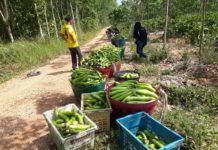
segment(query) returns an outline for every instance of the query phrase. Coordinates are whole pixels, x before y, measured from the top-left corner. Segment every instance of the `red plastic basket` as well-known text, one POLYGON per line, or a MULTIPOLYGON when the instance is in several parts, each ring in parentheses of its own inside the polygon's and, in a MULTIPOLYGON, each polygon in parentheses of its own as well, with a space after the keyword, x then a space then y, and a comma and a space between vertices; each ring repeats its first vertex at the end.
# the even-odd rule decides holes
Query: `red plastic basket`
POLYGON ((109 68, 99 68, 97 69, 100 73, 108 78, 110 75, 112 67, 107 67, 109 68))
POLYGON ((152 114, 154 109, 158 102, 158 100, 161 98, 156 99, 156 100, 141 104, 131 104, 125 103, 118 101, 117 101, 113 99, 109 96, 109 93, 111 89, 114 85, 114 84, 110 85, 107 85, 106 89, 109 100, 110 100, 113 111, 114 118, 112 118, 113 120, 118 118, 121 117, 131 114, 132 114, 143 111, 147 112, 148 114, 152 114))

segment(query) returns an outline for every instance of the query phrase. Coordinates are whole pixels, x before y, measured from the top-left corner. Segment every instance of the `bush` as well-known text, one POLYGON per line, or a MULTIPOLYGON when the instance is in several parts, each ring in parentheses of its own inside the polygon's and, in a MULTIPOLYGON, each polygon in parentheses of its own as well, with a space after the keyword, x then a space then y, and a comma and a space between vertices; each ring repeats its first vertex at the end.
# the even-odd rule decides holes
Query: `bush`
POLYGON ((162 17, 158 17, 156 18, 145 20, 142 21, 142 24, 148 31, 149 32, 162 31, 164 27, 164 18, 162 17))
POLYGON ((191 109, 195 107, 205 105, 208 107, 213 108, 218 106, 218 91, 214 89, 210 89, 205 87, 195 87, 189 86, 191 87, 176 88, 178 87, 170 87, 169 86, 167 94, 168 92, 169 103, 172 105, 177 105, 182 106, 187 109, 191 109))
POLYGON ((146 53, 148 53, 149 61, 155 64, 156 64, 163 60, 167 58, 167 52, 165 50, 159 49, 161 50, 155 49, 157 50, 154 49, 152 50, 150 50, 146 53))
MULTIPOLYGON (((192 44, 197 43, 198 43, 198 39, 201 27, 200 17, 199 14, 190 14, 186 15, 178 16, 176 18, 171 20, 169 27, 169 36, 172 37, 184 37, 188 39, 192 44)), ((218 35, 218 13, 210 12, 209 11, 206 15, 205 26, 205 30, 204 28, 205 34, 212 34, 217 33, 218 35)))

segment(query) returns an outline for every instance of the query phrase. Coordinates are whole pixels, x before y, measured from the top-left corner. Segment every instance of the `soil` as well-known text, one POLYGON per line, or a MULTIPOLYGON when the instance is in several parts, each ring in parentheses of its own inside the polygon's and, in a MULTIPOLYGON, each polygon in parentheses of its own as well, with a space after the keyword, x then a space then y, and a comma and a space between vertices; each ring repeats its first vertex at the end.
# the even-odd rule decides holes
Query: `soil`
MULTIPOLYGON (((1 99, 0 104, 0 138, 1 136, 0 145, 0 150, 22 150, 52 150, 56 149, 54 145, 50 139, 47 124, 43 116, 43 112, 53 109, 56 106, 63 106, 67 104, 76 102, 71 87, 69 83, 71 66, 71 59, 69 54, 67 54, 50 61, 45 65, 35 70, 41 72, 40 75, 32 77, 26 77, 29 71, 20 76, 0 85, 0 95, 1 99)), ((106 29, 103 29, 97 36, 85 45, 80 48, 85 55, 89 52, 95 47, 97 47, 107 43, 108 41, 105 36, 106 29)))
MULTIPOLYGON (((69 81, 71 72, 71 59, 69 54, 67 54, 50 61, 45 65, 35 70, 36 71, 40 71, 40 75, 26 78, 26 76, 30 71, 27 72, 20 76, 0 85, 0 95, 1 99, 0 104, 0 136, 2 137, 0 141, 0 150, 31 150, 55 150, 56 148, 50 139, 47 124, 43 116, 43 112, 53 109, 56 106, 63 106, 72 103, 76 103, 76 100, 73 94, 69 81)), ((160 70, 171 69, 179 59, 181 61, 184 50, 187 49, 192 52, 196 49, 186 44, 184 40, 176 39, 172 40, 169 40, 170 54, 172 61, 168 62, 163 61, 158 64, 160 70)), ((97 48, 103 45, 110 44, 105 35, 106 29, 103 29, 95 38, 80 48, 86 56, 93 49, 97 48)), ((217 81, 217 75, 218 71, 217 66, 207 66, 207 75, 204 77, 206 85, 208 81, 215 78, 217 81), (213 74, 208 74, 210 71, 213 74)), ((142 67, 143 63, 136 63, 136 62, 124 60, 125 64, 122 65, 122 70, 139 69, 142 67)), ((146 76, 141 79, 142 81, 151 82, 158 81, 160 76, 146 76)), ((130 48, 130 43, 127 43, 125 59, 131 57, 132 52, 130 48)), ((188 69, 184 69, 172 74, 176 77, 187 73, 188 69)), ((163 44, 156 42, 158 43, 151 43, 152 48, 159 47, 163 44)), ((157 39, 160 37, 155 35, 152 39, 157 39)), ((189 79, 191 83, 197 79, 189 79)), ((188 68, 192 66, 189 63, 188 68)))

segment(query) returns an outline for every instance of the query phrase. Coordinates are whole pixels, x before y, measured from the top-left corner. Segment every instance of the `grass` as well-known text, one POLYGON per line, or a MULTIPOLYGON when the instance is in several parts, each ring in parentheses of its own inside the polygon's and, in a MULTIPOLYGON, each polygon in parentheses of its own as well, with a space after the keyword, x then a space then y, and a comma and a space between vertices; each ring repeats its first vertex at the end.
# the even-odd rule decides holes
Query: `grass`
POLYGON ((218 91, 215 89, 206 88, 202 87, 186 87, 180 88, 172 87, 168 89, 169 103, 172 104, 174 109, 167 113, 164 123, 172 129, 175 130, 185 137, 185 141, 182 149, 188 150, 191 149, 202 149, 215 150, 218 145, 217 141, 218 137, 217 115, 218 97, 218 91))
MULTIPOLYGON (((0 44, 0 83, 1 83, 10 79, 14 76, 34 67, 46 62, 48 60, 53 58, 57 56, 68 52, 67 46, 65 42, 62 40, 54 38, 50 39, 40 39, 33 41, 21 40, 14 43, 2 44, 0 44)), ((82 34, 81 35, 79 39, 80 45, 82 45, 95 36, 99 31, 100 30, 96 30, 82 34)))
POLYGON ((169 127, 174 130, 181 134, 184 138, 185 136, 185 141, 181 148, 184 150, 197 150, 202 149, 215 150, 218 146, 217 142, 218 134, 218 130, 216 122, 214 119, 214 116, 212 116, 203 112, 204 108, 203 107, 199 107, 190 111, 179 108, 177 108, 172 111, 167 113, 164 123, 169 127))
POLYGON ((147 64, 149 65, 142 65, 139 70, 140 75, 143 76, 158 76, 159 71, 159 67, 156 65, 151 65, 147 64))
MULTIPOLYGON (((146 45, 144 49, 144 53, 148 56, 148 58, 147 62, 150 63, 157 64, 161 61, 167 58, 167 51, 166 51, 159 47, 153 47, 150 45, 146 45)), ((131 60, 137 62, 141 62, 141 58, 139 56, 135 51, 136 47, 135 44, 130 44, 130 49, 133 50, 134 50, 132 54, 132 56, 131 60)))

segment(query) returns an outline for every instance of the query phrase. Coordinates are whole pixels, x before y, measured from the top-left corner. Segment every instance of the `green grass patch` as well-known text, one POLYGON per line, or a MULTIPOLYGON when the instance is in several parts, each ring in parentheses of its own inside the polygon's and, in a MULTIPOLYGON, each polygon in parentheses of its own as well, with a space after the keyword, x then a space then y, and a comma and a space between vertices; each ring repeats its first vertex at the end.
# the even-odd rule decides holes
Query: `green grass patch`
MULTIPOLYGON (((1 83, 10 79, 14 76, 19 74, 38 65, 46 62, 46 61, 55 57, 62 54, 67 53, 68 49, 67 48, 67 44, 62 40, 54 38, 50 39, 40 39, 33 41, 24 40, 16 41, 15 43, 1 44, 0 45, 0 83, 1 83)), ((82 34, 79 38, 80 45, 82 45, 89 40, 95 36, 99 31, 100 30, 96 30, 82 34)))
POLYGON ((185 137, 185 141, 183 145, 182 144, 182 149, 187 150, 197 150, 202 149, 215 150, 218 145, 217 141, 218 137, 218 128, 217 123, 218 119, 217 115, 218 101, 218 91, 215 89, 203 87, 181 87, 179 88, 175 87, 171 87, 167 90, 169 103, 174 106, 172 110, 167 113, 164 123, 172 129, 175 130, 185 137))
POLYGON ((206 105, 207 107, 214 108, 218 106, 218 90, 217 90, 213 88, 199 87, 189 86, 191 87, 182 87, 178 88, 176 87, 172 87, 168 88, 168 92, 169 102, 171 105, 179 105, 184 107, 187 109, 192 109, 195 107, 199 107, 203 105, 206 105))
POLYGON ((174 130, 181 134, 184 138, 185 136, 185 141, 181 148, 184 150, 197 150, 202 149, 214 150, 216 149, 218 145, 217 141, 218 137, 218 129, 217 124, 214 117, 204 112, 204 107, 200 107, 190 111, 179 109, 178 108, 172 111, 167 113, 164 123, 169 127, 174 130))
POLYGON ((159 70, 159 66, 155 65, 151 65, 149 63, 148 65, 144 65, 140 67, 139 72, 141 76, 158 76, 159 70))

